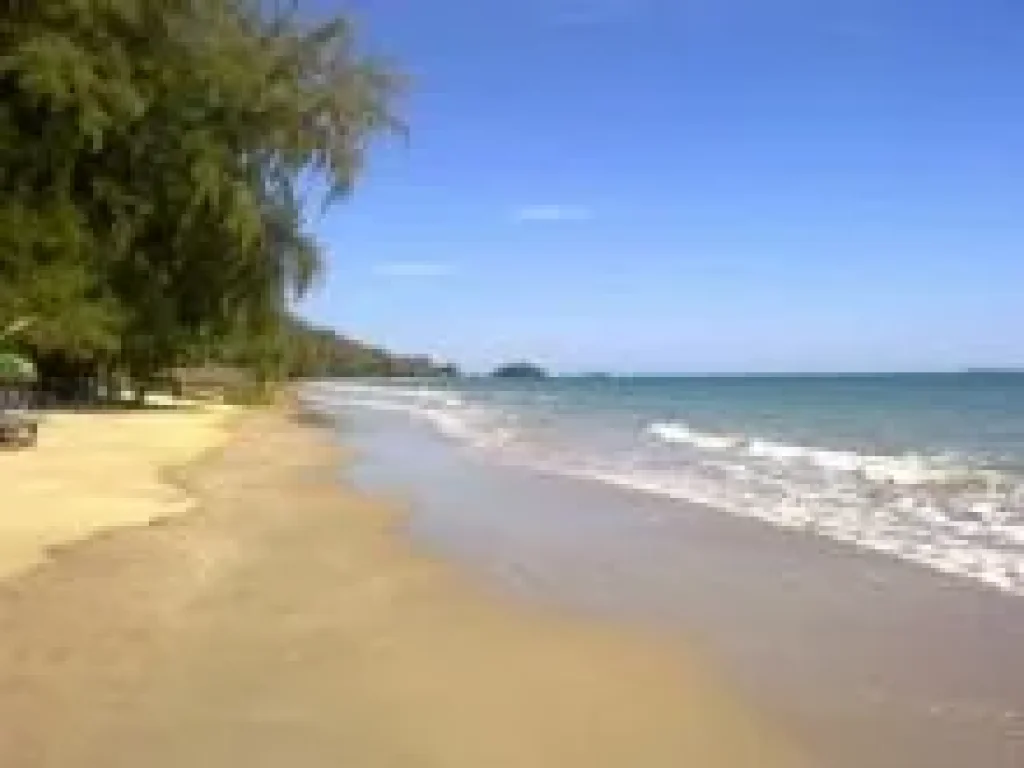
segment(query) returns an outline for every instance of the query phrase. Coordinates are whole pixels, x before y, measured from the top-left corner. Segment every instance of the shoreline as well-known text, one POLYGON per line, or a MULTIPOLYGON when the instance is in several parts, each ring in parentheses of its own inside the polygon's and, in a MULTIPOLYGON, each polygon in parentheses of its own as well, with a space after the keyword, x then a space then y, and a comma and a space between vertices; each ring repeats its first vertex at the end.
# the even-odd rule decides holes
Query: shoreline
POLYGON ((235 426, 227 445, 183 474, 195 502, 189 513, 95 537, 0 587, 0 723, 0 763, 12 766, 85 766, 214 764, 319 765, 559 766, 696 765, 719 767, 802 765, 792 746, 687 649, 645 633, 497 598, 453 566, 425 555, 405 535, 399 510, 340 481, 341 449, 330 432, 275 413, 254 414, 235 426))
POLYGON ((1018 766, 1024 753, 1024 667, 1020 664, 1024 625, 1024 605, 1015 597, 872 552, 846 547, 799 531, 783 530, 711 508, 493 460, 486 452, 470 450, 406 416, 353 408, 338 411, 359 455, 350 474, 360 488, 379 493, 398 487, 416 506, 408 528, 416 544, 490 583, 492 591, 580 615, 677 636, 683 648, 697 648, 763 711, 785 726, 821 765, 836 766, 1018 766))

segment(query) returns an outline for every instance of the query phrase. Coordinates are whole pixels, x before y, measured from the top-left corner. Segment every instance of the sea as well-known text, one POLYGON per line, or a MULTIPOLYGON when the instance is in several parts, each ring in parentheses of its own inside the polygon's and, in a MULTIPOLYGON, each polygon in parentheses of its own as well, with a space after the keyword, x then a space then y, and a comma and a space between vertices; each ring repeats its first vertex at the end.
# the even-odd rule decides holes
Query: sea
POLYGON ((521 379, 332 380, 309 384, 305 398, 332 409, 343 406, 401 413, 426 424, 463 447, 490 459, 706 506, 723 514, 754 518, 765 525, 798 530, 973 581, 1010 594, 1024 596, 1024 373, 865 374, 864 375, 568 377, 521 379))

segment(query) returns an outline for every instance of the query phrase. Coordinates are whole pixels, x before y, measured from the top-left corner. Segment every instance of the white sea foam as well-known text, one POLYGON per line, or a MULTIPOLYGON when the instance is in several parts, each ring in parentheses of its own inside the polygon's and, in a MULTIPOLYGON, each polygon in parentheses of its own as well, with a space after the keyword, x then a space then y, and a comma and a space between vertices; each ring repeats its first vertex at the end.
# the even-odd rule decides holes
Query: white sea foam
POLYGON ((916 454, 893 456, 863 454, 855 452, 774 442, 762 438, 701 432, 682 422, 657 422, 647 426, 647 432, 669 443, 683 444, 704 450, 741 452, 750 456, 782 462, 803 463, 828 471, 858 473, 870 480, 901 485, 913 485, 971 479, 972 475, 963 469, 950 466, 946 457, 927 457, 916 454))
POLYGON ((698 448, 709 450, 725 450, 734 448, 741 444, 743 439, 727 435, 720 435, 700 432, 692 429, 686 424, 675 422, 659 422, 650 425, 646 430, 651 434, 667 442, 691 445, 698 448))
POLYGON ((1024 487, 1019 480, 945 455, 889 455, 784 443, 755 436, 702 432, 681 421, 652 422, 644 430, 654 441, 635 440, 618 453, 596 448, 584 436, 552 431, 547 410, 536 421, 548 425, 542 431, 518 421, 515 414, 441 387, 328 382, 309 386, 305 396, 324 408, 356 407, 399 412, 432 425, 439 432, 465 445, 497 451, 543 469, 705 505, 785 528, 806 530, 828 538, 919 564, 939 572, 964 577, 1010 593, 1024 595, 1024 487))
POLYGON ((403 386, 330 381, 309 385, 306 395, 307 399, 314 399, 323 407, 355 407, 388 412, 406 414, 412 418, 428 422, 439 432, 450 438, 482 448, 494 448, 509 442, 513 436, 513 432, 504 421, 503 415, 482 407, 469 405, 457 394, 424 386, 403 386))

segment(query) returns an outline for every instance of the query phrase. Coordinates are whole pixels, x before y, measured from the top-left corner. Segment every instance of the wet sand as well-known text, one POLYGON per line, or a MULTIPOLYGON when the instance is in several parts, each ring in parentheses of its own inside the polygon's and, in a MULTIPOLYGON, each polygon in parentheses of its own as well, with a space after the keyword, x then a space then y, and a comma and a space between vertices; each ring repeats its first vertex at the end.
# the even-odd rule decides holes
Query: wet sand
POLYGON ((700 655, 675 641, 495 599, 449 567, 413 552, 394 508, 338 484, 339 453, 329 432, 295 424, 278 413, 246 418, 222 453, 190 471, 186 483, 197 507, 145 527, 110 531, 63 550, 55 560, 0 585, 0 763, 5 768, 296 766, 593 768, 603 766, 793 766, 801 763, 779 732, 735 696, 700 655))
POLYGON ((467 449, 402 416, 354 409, 343 413, 345 434, 360 450, 353 476, 358 485, 378 492, 399 493, 412 510, 409 529, 417 543, 487 579, 496 592, 615 622, 654 629, 708 655, 764 711, 797 735, 816 765, 832 768, 1015 768, 1024 767, 1024 600, 961 579, 801 532, 783 530, 698 505, 496 462, 494 457, 467 449))

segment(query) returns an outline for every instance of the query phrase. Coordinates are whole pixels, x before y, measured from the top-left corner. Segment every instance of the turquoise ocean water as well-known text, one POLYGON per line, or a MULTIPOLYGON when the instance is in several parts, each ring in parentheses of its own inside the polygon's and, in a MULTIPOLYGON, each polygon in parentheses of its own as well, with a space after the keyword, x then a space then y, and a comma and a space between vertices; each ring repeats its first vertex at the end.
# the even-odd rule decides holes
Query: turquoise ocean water
POLYGON ((326 405, 399 411, 426 422, 466 447, 505 461, 708 505, 725 513, 757 518, 770 525, 795 528, 979 581, 998 589, 1024 595, 1024 375, 1006 373, 821 376, 560 378, 538 381, 478 379, 414 381, 328 381, 310 385, 307 396, 326 405))

